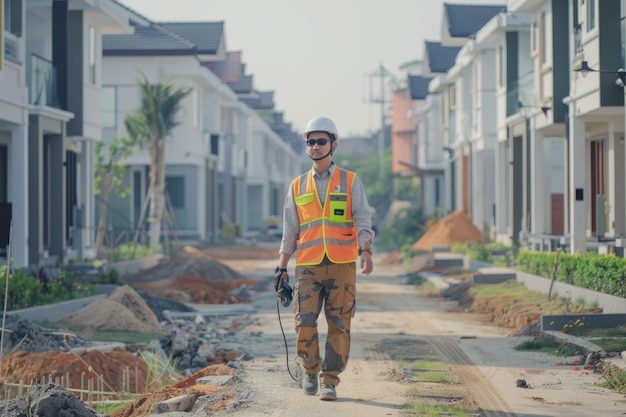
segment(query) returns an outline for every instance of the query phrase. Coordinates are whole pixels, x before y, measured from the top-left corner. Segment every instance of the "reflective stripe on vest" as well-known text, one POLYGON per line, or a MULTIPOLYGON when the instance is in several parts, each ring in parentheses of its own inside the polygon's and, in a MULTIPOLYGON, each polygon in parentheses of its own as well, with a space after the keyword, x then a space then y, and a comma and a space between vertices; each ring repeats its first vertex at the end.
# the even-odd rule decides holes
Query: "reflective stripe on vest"
POLYGON ((358 253, 357 235, 352 216, 351 195, 355 173, 335 167, 334 175, 329 179, 327 189, 323 190, 326 196, 323 208, 311 170, 294 180, 294 197, 300 221, 300 234, 297 242, 296 265, 316 265, 322 262, 325 254, 333 263, 346 263, 353 262, 357 259, 358 253))

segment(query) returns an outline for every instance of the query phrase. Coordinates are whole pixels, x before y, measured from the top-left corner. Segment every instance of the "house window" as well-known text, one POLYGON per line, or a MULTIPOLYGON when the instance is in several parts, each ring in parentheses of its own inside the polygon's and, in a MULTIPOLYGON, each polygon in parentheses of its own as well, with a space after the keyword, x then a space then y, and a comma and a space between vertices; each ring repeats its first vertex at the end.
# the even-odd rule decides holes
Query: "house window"
POLYGON ((4 30, 18 37, 22 37, 22 0, 4 0, 4 17, 3 15, 4 30))
POLYGON ((498 49, 498 64, 497 68, 498 74, 497 79, 498 77, 498 83, 499 87, 503 87, 504 85, 504 75, 503 77, 504 71, 504 51, 502 45, 500 45, 498 49))
POLYGON ((89 57, 88 55, 89 63, 89 80, 91 84, 96 84, 96 31, 94 26, 89 26, 88 35, 89 37, 88 41, 89 49, 89 57))
POLYGON ((595 12, 595 0, 586 0, 586 25, 587 33, 595 28, 595 17, 596 19, 595 12))
POLYGON ((182 176, 170 176, 166 178, 166 192, 170 199, 173 209, 180 209, 185 207, 185 194, 184 190, 185 186, 185 178, 182 176))
POLYGON ((538 24, 535 20, 532 24, 531 37, 531 52, 536 53, 538 50, 538 36, 539 38, 538 29, 538 24))
POLYGON ((8 201, 8 149, 6 145, 0 145, 0 203, 8 201))
POLYGON ((117 100, 117 88, 113 86, 105 86, 102 90, 102 127, 111 129, 117 127, 117 122, 116 118, 117 114, 116 104, 117 100))
POLYGON ((192 94, 193 108, 193 118, 192 122, 194 128, 197 128, 199 123, 200 115, 200 100, 199 96, 198 89, 194 88, 191 93, 192 94))
POLYGON ((625 52, 626 54, 626 25, 625 21, 626 7, 626 0, 621 0, 621 6, 620 10, 622 15, 620 20, 621 28, 621 56, 622 68, 626 67, 624 64, 626 61, 625 52))
POLYGON ((545 12, 541 14, 540 19, 539 34, 540 54, 541 64, 547 64, 547 40, 546 21, 546 17, 545 12))
POLYGON ((210 151, 212 155, 219 155, 219 135, 215 134, 211 134, 213 135, 210 135, 210 151))
POLYGON ((453 85, 449 88, 448 92, 449 94, 449 104, 450 110, 456 110, 456 87, 457 86, 453 85))

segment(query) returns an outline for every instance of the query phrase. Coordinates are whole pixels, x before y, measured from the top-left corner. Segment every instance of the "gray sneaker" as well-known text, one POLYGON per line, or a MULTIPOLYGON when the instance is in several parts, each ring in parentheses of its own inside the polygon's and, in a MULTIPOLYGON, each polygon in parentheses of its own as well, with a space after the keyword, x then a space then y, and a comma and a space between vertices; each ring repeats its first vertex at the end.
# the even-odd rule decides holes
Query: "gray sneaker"
POLYGON ((321 384, 320 393, 320 399, 322 400, 329 401, 333 401, 337 399, 336 391, 334 385, 331 385, 323 383, 321 384))
POLYGON ((304 393, 308 395, 315 395, 318 390, 318 374, 312 374, 304 372, 302 379, 302 385, 304 393))

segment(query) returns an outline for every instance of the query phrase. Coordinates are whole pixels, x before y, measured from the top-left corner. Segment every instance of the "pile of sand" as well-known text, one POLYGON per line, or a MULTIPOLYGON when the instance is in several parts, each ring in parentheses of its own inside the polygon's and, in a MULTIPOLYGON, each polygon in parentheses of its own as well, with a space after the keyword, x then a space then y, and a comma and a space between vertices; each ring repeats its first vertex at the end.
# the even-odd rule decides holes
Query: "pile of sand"
POLYGON ((469 217, 463 211, 456 211, 441 219, 426 231, 422 237, 412 245, 412 250, 423 250, 430 251, 433 245, 450 245, 456 243, 471 243, 469 242, 480 243, 482 240, 482 234, 474 225, 469 217))
POLYGON ((143 270, 132 276, 126 278, 128 282, 150 282, 169 279, 182 275, 190 275, 202 277, 211 280, 218 280, 241 277, 241 275, 228 266, 214 258, 211 254, 193 247, 187 246, 177 253, 169 257, 165 258, 157 265, 151 268, 143 270))
POLYGON ((157 333, 161 333, 161 327, 155 315, 143 299, 134 289, 127 285, 118 288, 106 299, 99 299, 80 310, 76 312, 63 317, 59 321, 62 323, 69 323, 85 325, 87 331, 114 330, 133 330, 138 332, 147 333, 152 332, 157 333))

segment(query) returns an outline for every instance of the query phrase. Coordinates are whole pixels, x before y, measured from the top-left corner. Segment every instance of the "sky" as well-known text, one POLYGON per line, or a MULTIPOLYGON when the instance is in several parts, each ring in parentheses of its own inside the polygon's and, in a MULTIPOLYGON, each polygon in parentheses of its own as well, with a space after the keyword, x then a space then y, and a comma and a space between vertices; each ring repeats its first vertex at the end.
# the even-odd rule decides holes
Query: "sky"
MULTIPOLYGON (((400 67, 404 64, 423 58, 424 41, 439 41, 444 0, 156 0, 118 0, 123 4, 155 22, 189 21, 223 21, 227 51, 241 51, 247 75, 253 75, 253 87, 258 91, 274 91, 275 111, 283 112, 285 121, 292 124, 294 130, 301 133, 309 119, 319 115, 330 117, 338 127, 340 137, 366 134, 380 130, 381 123, 381 108, 380 77, 375 76, 382 66, 386 71, 386 85, 392 77, 400 82, 406 80, 406 73, 400 67)), ((450 4, 506 4, 506 0, 449 0, 450 4)), ((392 99, 387 92, 384 100, 392 99)))

